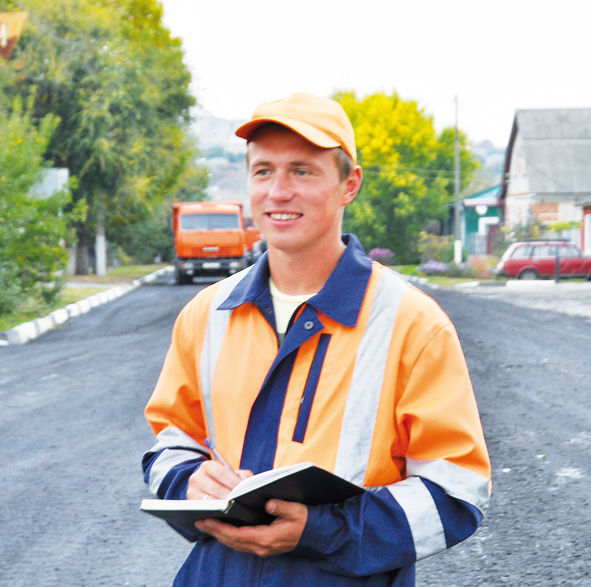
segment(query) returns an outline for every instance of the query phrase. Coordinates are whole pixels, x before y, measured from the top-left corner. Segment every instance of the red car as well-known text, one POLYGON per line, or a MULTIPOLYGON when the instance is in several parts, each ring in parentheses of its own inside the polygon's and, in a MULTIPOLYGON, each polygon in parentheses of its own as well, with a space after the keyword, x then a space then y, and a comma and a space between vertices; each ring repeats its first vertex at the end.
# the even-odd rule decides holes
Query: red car
POLYGON ((513 243, 503 255, 493 272, 497 276, 516 277, 520 279, 536 279, 540 277, 554 277, 556 270, 556 258, 558 254, 560 267, 560 277, 582 277, 591 281, 591 256, 584 256, 578 247, 572 243, 561 241, 532 241, 513 243))

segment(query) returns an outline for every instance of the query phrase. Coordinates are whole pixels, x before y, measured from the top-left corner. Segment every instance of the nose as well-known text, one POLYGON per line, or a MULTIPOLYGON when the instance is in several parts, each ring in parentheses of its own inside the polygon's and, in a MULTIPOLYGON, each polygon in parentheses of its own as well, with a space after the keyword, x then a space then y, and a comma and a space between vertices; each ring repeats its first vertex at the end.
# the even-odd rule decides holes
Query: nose
POLYGON ((290 200, 293 196, 293 187, 288 173, 283 172, 274 173, 269 191, 269 197, 277 201, 283 201, 290 200))

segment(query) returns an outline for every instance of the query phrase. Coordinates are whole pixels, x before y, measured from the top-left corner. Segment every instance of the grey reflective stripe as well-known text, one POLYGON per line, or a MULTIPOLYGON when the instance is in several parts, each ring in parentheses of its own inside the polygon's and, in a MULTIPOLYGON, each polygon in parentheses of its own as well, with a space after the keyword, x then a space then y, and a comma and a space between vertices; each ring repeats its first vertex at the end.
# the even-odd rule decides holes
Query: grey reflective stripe
POLYGON ((246 275, 252 269, 250 268, 233 275, 224 281, 214 295, 211 301, 208 316, 208 322, 205 334, 200 360, 200 377, 209 436, 215 443, 215 432, 213 418, 211 397, 213 376, 223 342, 227 325, 233 310, 216 310, 227 298, 236 286, 246 275))
POLYGON ((197 458, 201 455, 193 450, 184 450, 178 447, 192 448, 198 451, 205 457, 209 458, 209 452, 207 448, 196 441, 178 428, 170 427, 165 429, 157 435, 157 443, 149 452, 155 453, 162 452, 162 453, 151 466, 149 480, 149 488, 155 495, 164 478, 171 468, 180 463, 197 458), (171 446, 175 448, 170 450, 171 446))
POLYGON ((389 269, 383 269, 374 296, 367 326, 359 346, 350 389, 347 397, 334 472, 356 484, 362 485, 365 477, 370 453, 389 349, 396 318, 401 301, 409 285, 405 280, 389 269))
POLYGON ((420 460, 407 458, 407 474, 422 477, 431 481, 440 487, 450 496, 466 502, 476 507, 483 513, 487 508, 490 497, 490 483, 488 478, 464 468, 441 459, 433 460, 420 460))
POLYGON ((411 477, 387 487, 402 509, 403 509, 410 527, 415 548, 417 561, 447 549, 443 525, 438 512, 437 507, 429 491, 422 481, 416 477, 411 477))

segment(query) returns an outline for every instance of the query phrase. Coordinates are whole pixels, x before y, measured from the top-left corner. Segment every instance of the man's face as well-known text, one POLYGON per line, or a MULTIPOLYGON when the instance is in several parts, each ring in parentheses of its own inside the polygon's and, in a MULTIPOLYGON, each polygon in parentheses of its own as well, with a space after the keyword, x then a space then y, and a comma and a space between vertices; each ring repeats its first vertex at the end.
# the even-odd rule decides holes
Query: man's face
POLYGON ((293 253, 322 251, 323 247, 333 247, 340 243, 341 224, 343 208, 354 196, 350 196, 346 181, 340 183, 335 154, 332 150, 319 148, 288 129, 260 129, 248 146, 249 168, 249 194, 253 216, 271 248, 293 253))

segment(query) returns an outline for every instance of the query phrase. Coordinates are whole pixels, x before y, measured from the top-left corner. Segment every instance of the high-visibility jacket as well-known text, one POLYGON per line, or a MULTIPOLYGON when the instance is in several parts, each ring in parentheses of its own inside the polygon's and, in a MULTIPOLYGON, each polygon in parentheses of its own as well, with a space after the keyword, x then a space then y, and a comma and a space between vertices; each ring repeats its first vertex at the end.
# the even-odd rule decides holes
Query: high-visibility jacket
POLYGON ((209 435, 233 467, 261 471, 308 460, 370 490, 339 505, 310 506, 304 533, 293 553, 266 558, 234 551, 207 536, 180 532, 197 543, 175 580, 175 585, 189 586, 409 586, 414 585, 414 562, 450 547, 473 533, 482 519, 490 494, 490 465, 466 363, 453 325, 437 304, 394 272, 369 259, 353 235, 344 236, 347 248, 323 289, 298 309, 280 346, 274 329, 273 306, 268 285, 269 271, 265 254, 254 266, 203 290, 183 309, 173 328, 172 342, 153 396, 146 407, 146 416, 157 438, 157 444, 144 457, 145 478, 153 492, 164 499, 184 499, 190 474, 210 455, 202 440, 209 435))

